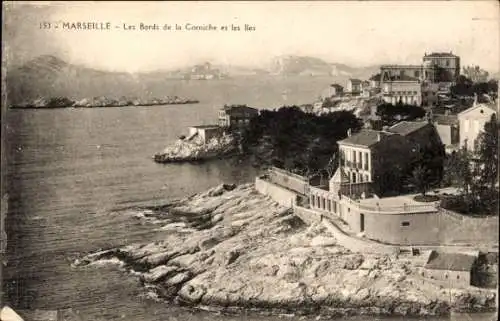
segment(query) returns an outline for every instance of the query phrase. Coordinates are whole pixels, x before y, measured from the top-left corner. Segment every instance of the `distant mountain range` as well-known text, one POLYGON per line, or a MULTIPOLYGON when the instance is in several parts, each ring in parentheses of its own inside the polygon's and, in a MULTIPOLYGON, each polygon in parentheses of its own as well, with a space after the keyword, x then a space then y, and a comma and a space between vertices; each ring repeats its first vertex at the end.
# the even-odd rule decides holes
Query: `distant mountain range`
POLYGON ((247 76, 261 76, 271 77, 282 76, 293 77, 329 76, 337 78, 359 78, 366 79, 379 70, 377 66, 362 68, 351 67, 344 64, 329 63, 317 58, 300 56, 282 56, 274 58, 267 68, 252 68, 240 66, 203 64, 172 70, 137 73, 103 71, 68 63, 56 57, 49 55, 44 55, 33 59, 20 66, 14 67, 7 71, 6 79, 9 104, 17 104, 40 97, 65 96, 74 99, 79 99, 102 96, 117 98, 122 96, 133 97, 142 97, 165 91, 165 86, 160 86, 165 80, 174 79, 193 79, 198 80, 223 79, 247 76), (157 90, 151 90, 152 86, 157 90))
POLYGON ((372 75, 378 72, 380 68, 379 66, 359 67, 353 67, 339 63, 330 63, 318 58, 306 56, 299 56, 288 55, 276 57, 272 60, 270 70, 271 74, 279 75, 294 76, 292 75, 309 76, 341 76, 346 77, 367 79, 372 75))

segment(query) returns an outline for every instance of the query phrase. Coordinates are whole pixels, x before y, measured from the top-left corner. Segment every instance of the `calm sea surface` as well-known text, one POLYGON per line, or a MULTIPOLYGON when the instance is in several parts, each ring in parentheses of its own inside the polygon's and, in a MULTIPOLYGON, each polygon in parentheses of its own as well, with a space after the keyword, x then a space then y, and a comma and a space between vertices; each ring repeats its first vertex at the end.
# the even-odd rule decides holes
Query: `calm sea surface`
MULTIPOLYGON (((13 308, 50 310, 72 308, 84 320, 221 320, 258 320, 263 318, 255 315, 225 316, 179 309, 144 298, 143 291, 136 280, 113 267, 72 268, 70 264, 76 256, 101 248, 107 248, 139 241, 147 241, 156 237, 152 226, 143 225, 132 216, 133 209, 146 205, 159 204, 205 190, 220 183, 240 183, 252 181, 256 172, 247 164, 236 164, 233 160, 213 161, 202 164, 155 164, 150 157, 184 133, 189 125, 214 123, 217 108, 226 103, 244 103, 261 108, 275 108, 285 104, 297 104, 312 102, 320 91, 333 80, 325 78, 259 80, 253 79, 234 81, 170 81, 165 83, 165 95, 173 94, 199 99, 201 104, 189 105, 86 109, 9 110, 7 118, 7 139, 9 207, 7 220, 8 246, 7 265, 4 270, 6 298, 13 308)), ((270 321, 280 317, 265 317, 270 321)))

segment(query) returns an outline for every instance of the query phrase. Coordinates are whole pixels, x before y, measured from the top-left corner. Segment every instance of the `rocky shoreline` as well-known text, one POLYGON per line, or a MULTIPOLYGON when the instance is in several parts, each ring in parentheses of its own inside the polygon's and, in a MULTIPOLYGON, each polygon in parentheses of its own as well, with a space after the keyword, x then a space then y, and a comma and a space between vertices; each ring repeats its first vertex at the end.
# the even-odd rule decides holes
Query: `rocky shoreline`
POLYGON ((155 162, 162 163, 191 162, 201 161, 213 158, 222 157, 232 154, 237 151, 237 146, 234 139, 231 135, 224 135, 218 138, 214 138, 207 142, 202 141, 198 136, 193 139, 185 138, 181 138, 161 152, 154 155, 153 158, 155 162))
POLYGON ((68 108, 90 108, 113 107, 145 106, 165 105, 186 104, 194 104, 199 103, 199 101, 175 96, 169 96, 164 98, 143 99, 135 98, 129 98, 123 97, 119 99, 104 97, 85 98, 80 100, 73 100, 66 97, 62 97, 40 98, 33 101, 19 104, 11 105, 10 108, 27 109, 35 109, 68 108))
POLYGON ((301 314, 318 314, 332 316, 361 315, 412 315, 417 316, 444 315, 454 312, 495 312, 495 291, 486 289, 445 289, 420 279, 418 265, 404 257, 353 253, 337 244, 335 238, 320 224, 308 226, 293 214, 292 210, 283 207, 257 192, 252 183, 240 186, 222 185, 161 207, 147 209, 140 219, 154 224, 165 232, 162 241, 131 245, 95 252, 75 261, 75 268, 97 268, 100 262, 114 262, 137 277, 152 298, 212 311, 235 312, 246 310, 301 314))

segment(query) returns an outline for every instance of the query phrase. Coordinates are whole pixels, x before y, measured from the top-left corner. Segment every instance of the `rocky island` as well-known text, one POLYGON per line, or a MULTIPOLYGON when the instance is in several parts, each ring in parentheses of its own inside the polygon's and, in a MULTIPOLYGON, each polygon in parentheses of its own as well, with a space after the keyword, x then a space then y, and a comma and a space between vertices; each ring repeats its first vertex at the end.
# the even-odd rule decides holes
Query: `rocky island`
POLYGON ((101 262, 115 262, 142 283, 152 298, 198 307, 227 311, 237 311, 244 309, 289 313, 309 313, 332 316, 349 315, 439 315, 457 312, 495 311, 495 290, 474 288, 461 289, 446 288, 423 280, 420 276, 421 263, 411 257, 354 253, 339 245, 334 236, 319 222, 308 226, 290 209, 280 206, 268 197, 258 193, 252 183, 240 186, 223 185, 166 205, 146 210, 140 218, 160 227, 164 232, 163 240, 98 251, 74 261, 75 268, 88 269, 97 268, 101 262))
POLYGON ((161 152, 154 155, 153 159, 159 163, 187 162, 194 161, 200 161, 212 158, 225 156, 237 151, 237 145, 233 136, 229 134, 221 134, 206 140, 198 135, 182 136, 170 146, 166 148, 161 152))
POLYGON ((122 97, 118 99, 111 98, 102 96, 102 97, 85 98, 78 100, 73 100, 66 97, 61 97, 39 98, 32 101, 19 104, 11 105, 10 108, 38 109, 39 108, 67 108, 71 107, 76 108, 116 107, 137 106, 170 105, 179 104, 194 104, 199 103, 199 101, 175 96, 169 96, 162 98, 157 98, 147 99, 122 97))

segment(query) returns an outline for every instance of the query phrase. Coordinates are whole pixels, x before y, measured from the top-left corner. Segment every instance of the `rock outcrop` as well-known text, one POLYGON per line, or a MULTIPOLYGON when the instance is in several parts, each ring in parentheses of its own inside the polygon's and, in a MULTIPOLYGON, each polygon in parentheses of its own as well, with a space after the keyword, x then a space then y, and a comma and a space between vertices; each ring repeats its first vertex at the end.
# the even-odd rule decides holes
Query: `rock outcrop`
POLYGON ((170 96, 162 98, 143 99, 122 97, 118 99, 111 98, 103 96, 98 96, 100 97, 86 98, 78 100, 72 100, 66 97, 54 97, 46 98, 44 97, 36 99, 32 101, 11 106, 11 108, 61 108, 72 107, 77 108, 108 107, 140 106, 164 105, 183 104, 194 104, 200 101, 174 96, 170 96))
POLYGON ((332 316, 361 314, 394 315, 432 315, 445 314, 451 311, 471 311, 494 310, 496 293, 492 290, 480 289, 443 289, 439 286, 426 282, 419 277, 416 264, 411 258, 353 253, 336 244, 334 237, 320 224, 307 226, 288 209, 257 193, 252 184, 238 186, 222 185, 210 190, 158 208, 153 208, 147 218, 155 217, 154 223, 167 228, 161 241, 132 245, 91 254, 74 263, 82 268, 90 263, 114 257, 120 259, 123 267, 137 275, 147 290, 155 293, 151 296, 194 306, 208 306, 223 310, 254 308, 288 313, 317 313, 332 316))
POLYGON ((197 136, 191 139, 185 138, 177 140, 173 145, 169 146, 162 152, 154 155, 154 161, 161 163, 194 161, 206 160, 210 158, 221 157, 229 154, 238 149, 234 139, 231 135, 224 135, 222 136, 213 138, 207 142, 204 142, 201 138, 197 136))

